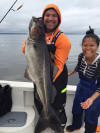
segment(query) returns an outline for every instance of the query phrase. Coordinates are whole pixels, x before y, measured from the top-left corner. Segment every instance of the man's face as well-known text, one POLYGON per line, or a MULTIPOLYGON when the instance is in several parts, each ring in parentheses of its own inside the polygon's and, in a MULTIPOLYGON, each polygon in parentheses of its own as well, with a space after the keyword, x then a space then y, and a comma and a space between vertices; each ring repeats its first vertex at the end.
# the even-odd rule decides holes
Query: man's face
POLYGON ((55 10, 51 9, 47 10, 44 16, 44 23, 46 27, 47 32, 50 32, 57 26, 58 22, 58 16, 55 10))

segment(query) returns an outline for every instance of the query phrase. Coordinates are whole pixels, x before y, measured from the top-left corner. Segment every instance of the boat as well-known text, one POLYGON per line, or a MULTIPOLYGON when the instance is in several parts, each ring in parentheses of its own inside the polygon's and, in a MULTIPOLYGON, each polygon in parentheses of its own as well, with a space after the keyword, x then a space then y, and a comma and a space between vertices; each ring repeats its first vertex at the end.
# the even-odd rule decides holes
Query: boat
MULTIPOLYGON (((0 122, 2 119, 3 123, 0 126, 0 133, 34 133, 34 131, 36 123, 37 122, 39 117, 36 109, 34 103, 34 97, 33 93, 34 89, 34 84, 30 82, 26 82, 12 81, 0 80, 0 83, 2 86, 9 85, 12 87, 12 103, 13 101, 11 112, 10 112, 3 116, 3 119, 0 118, 0 122)), ((72 105, 76 89, 76 86, 68 85, 67 86, 67 100, 65 108, 67 117, 67 125, 71 124, 72 119, 71 108, 72 110, 72 105)), ((83 133, 84 131, 84 122, 82 128, 78 131, 77 132, 78 133, 83 133)), ((98 124, 100 125, 100 118, 99 116, 99 120, 98 124)), ((73 132, 73 133, 77 133, 75 132, 73 132)))

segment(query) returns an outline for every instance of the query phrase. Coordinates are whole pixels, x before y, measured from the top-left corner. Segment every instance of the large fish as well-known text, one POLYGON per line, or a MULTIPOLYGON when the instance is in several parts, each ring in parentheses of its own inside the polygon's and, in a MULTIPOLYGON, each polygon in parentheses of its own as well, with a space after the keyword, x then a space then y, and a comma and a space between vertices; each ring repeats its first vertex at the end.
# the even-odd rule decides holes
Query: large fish
POLYGON ((60 121, 52 107, 51 104, 54 100, 54 95, 55 91, 54 91, 55 89, 52 83, 51 79, 51 61, 49 53, 45 42, 45 38, 44 27, 41 19, 33 17, 32 18, 29 25, 29 33, 25 50, 25 52, 27 63, 27 71, 29 76, 31 80, 35 83, 38 94, 43 106, 43 110, 40 116, 36 126, 35 129, 35 133, 39 133, 44 130, 48 128, 48 127, 52 129, 56 133, 64 133, 64 132, 60 125, 61 124, 60 121))

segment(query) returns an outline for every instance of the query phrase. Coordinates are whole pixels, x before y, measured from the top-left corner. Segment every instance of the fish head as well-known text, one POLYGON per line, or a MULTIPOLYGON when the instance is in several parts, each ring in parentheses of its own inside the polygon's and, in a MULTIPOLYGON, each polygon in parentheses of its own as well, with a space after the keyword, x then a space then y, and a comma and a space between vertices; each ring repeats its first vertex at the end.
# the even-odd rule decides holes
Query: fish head
MULTIPOLYGON (((31 79, 33 79, 34 75, 36 76, 41 74, 38 71, 38 70, 40 67, 42 63, 43 65, 43 60, 45 56, 44 57, 45 53, 45 49, 48 47, 46 47, 45 38, 44 26, 41 18, 32 17, 30 22, 29 25, 29 32, 28 36, 25 50, 25 54, 27 62, 27 71, 30 78, 31 79)), ((35 79, 37 79, 36 77, 35 79)))
POLYGON ((43 21, 41 17, 37 18, 36 17, 32 17, 30 22, 29 25, 29 38, 33 40, 40 40, 45 38, 45 33, 43 21))

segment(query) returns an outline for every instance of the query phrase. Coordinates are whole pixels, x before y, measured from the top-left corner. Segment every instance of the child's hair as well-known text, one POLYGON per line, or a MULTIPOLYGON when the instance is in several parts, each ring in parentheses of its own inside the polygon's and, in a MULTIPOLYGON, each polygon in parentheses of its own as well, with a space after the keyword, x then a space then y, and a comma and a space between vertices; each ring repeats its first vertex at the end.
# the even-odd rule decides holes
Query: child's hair
POLYGON ((97 46, 99 46, 100 40, 100 38, 95 34, 94 33, 94 29, 91 28, 91 26, 89 26, 89 30, 85 32, 87 33, 86 34, 83 38, 82 43, 83 46, 83 43, 86 38, 90 38, 90 37, 94 39, 95 39, 97 46))

